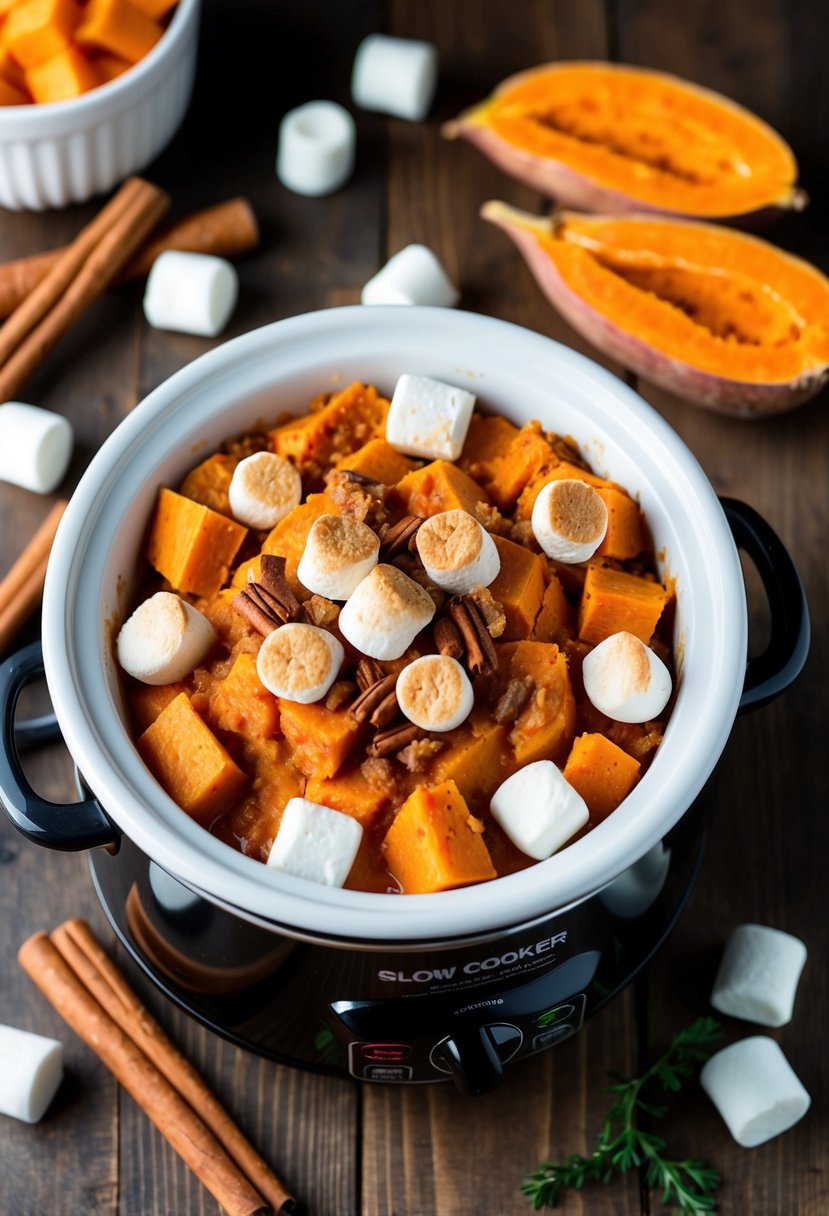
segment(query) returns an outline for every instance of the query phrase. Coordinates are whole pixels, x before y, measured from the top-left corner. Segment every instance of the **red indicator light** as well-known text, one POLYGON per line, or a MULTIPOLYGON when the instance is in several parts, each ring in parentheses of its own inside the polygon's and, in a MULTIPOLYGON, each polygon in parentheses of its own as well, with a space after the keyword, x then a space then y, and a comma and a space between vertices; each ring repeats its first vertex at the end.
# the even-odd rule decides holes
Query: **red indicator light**
POLYGON ((407 1059, 411 1055, 412 1049, 409 1044, 365 1043, 360 1045, 360 1051, 364 1060, 376 1062, 395 1064, 407 1059))

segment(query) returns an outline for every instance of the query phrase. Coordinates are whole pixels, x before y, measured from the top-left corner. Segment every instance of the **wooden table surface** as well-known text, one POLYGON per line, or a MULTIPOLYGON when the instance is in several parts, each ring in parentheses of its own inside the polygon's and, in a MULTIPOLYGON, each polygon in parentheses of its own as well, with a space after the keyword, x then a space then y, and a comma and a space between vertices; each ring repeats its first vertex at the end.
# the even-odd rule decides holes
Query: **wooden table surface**
MULTIPOLYGON (((495 170, 470 147, 441 141, 438 124, 515 70, 555 58, 607 58, 669 70, 726 93, 770 120, 794 146, 813 205, 774 227, 773 240, 827 267, 826 133, 829 128, 829 76, 825 64, 829 9, 799 0, 686 0, 670 7, 656 0, 386 0, 355 0, 336 9, 324 1, 207 0, 196 96, 185 127, 148 175, 170 189, 180 212, 244 191, 262 220, 263 248, 241 265, 242 297, 227 337, 305 310, 356 302, 361 285, 391 253, 413 240, 433 246, 463 288, 463 306, 526 325, 598 358, 549 308, 505 236, 476 218, 481 202, 495 196, 540 212, 545 200, 495 170), (441 49, 441 87, 431 119, 420 126, 358 113, 358 169, 347 187, 331 199, 305 200, 282 190, 272 173, 278 120, 288 107, 318 96, 347 102, 350 62, 360 38, 375 29, 434 40, 441 49)), ((486 1099, 466 1100, 447 1087, 378 1088, 294 1071, 243 1053, 147 996, 250 1134, 315 1216, 456 1216, 523 1213, 519 1178, 539 1160, 589 1148, 605 1109, 605 1070, 634 1071, 665 1046, 672 1032, 705 1011, 716 961, 729 930, 745 920, 772 925, 803 937, 810 951, 792 1024, 772 1033, 813 1095, 812 1111, 793 1131, 755 1150, 740 1150, 696 1085, 674 1103, 669 1129, 678 1149, 704 1157, 724 1173, 720 1211, 737 1216, 816 1216, 829 1212, 829 1069, 826 1046, 828 932, 824 891, 829 835, 826 750, 829 484, 827 395, 787 416, 749 424, 696 410, 643 383, 636 386, 685 438, 719 492, 747 500, 776 528, 797 560, 810 600, 814 630, 811 658, 800 682, 774 705, 738 721, 706 799, 713 813, 713 835, 699 886, 680 926, 650 969, 570 1042, 509 1069, 502 1090, 486 1099)), ((48 853, 24 842, 0 815, 0 1020, 65 1039, 69 1076, 49 1116, 36 1128, 0 1118, 0 1211, 6 1216, 194 1216, 218 1209, 94 1056, 64 1027, 16 966, 16 948, 29 933, 80 913, 111 941, 92 891, 84 856, 48 853)), ((139 289, 126 289, 96 303, 27 386, 24 398, 68 415, 78 437, 68 490, 105 437, 147 392, 213 343, 151 330, 142 319, 139 289)), ((46 215, 2 213, 0 256, 17 256, 65 241, 94 210, 92 206, 46 215)), ((5 571, 50 505, 32 494, 0 484, 0 570, 5 571)), ((604 1216, 660 1211, 636 1178, 569 1198, 564 1211, 604 1216)), ((55 799, 71 795, 71 765, 57 744, 33 757, 29 770, 41 790, 55 799)), ((761 644, 765 609, 750 572, 752 628, 761 644)), ((754 1032, 750 1025, 727 1021, 728 1041, 754 1032)))

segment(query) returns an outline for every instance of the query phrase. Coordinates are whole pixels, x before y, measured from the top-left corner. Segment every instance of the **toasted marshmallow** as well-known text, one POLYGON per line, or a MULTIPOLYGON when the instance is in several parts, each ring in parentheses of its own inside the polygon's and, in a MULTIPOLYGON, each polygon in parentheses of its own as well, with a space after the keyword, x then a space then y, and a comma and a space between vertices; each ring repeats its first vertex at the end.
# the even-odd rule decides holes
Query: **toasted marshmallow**
POLYGON ((627 632, 620 632, 610 636, 596 646, 584 659, 582 669, 584 688, 587 696, 596 709, 614 720, 629 723, 641 723, 657 717, 667 704, 672 692, 672 680, 667 667, 652 650, 639 639, 627 632))
POLYGON ((549 858, 588 822, 589 812, 585 802, 552 761, 542 760, 526 765, 504 781, 494 793, 490 805, 493 816, 510 839, 521 851, 538 860, 549 858))
POLYGON ((440 655, 425 655, 408 664, 399 675, 396 684, 396 696, 401 711, 411 722, 425 730, 443 732, 455 729, 469 716, 474 705, 474 695, 471 683, 465 671, 456 659, 440 655))
POLYGON ((264 640, 257 655, 257 673, 262 684, 277 697, 304 704, 315 702, 325 696, 336 678, 344 660, 344 650, 339 640, 326 630, 304 623, 288 623, 271 632, 264 640))
POLYGON ((478 521, 463 509, 452 509, 426 519, 416 533, 416 543, 419 556, 429 579, 444 590, 461 595, 468 594, 477 587, 487 586, 497 578, 500 570, 500 557, 494 541, 478 521))
POLYGON ((422 376, 405 374, 400 376, 394 391, 386 423, 386 438, 389 444, 398 451, 423 458, 453 461, 459 457, 464 444, 476 399, 474 395, 462 389, 422 376))
POLYGON ((116 648, 120 666, 131 676, 148 685, 162 685, 181 680, 193 670, 216 641, 215 629, 205 616, 174 593, 158 592, 142 603, 125 622, 118 634, 116 648))
POLYGON ((357 587, 344 606, 340 614, 338 624, 341 633, 357 650, 370 657, 381 660, 389 660, 401 657, 412 643, 417 634, 431 622, 435 612, 435 606, 431 598, 421 586, 394 566, 379 563, 357 587))
POLYGON ((292 875, 333 887, 343 887, 359 848, 363 833, 361 824, 349 815, 303 798, 293 797, 286 804, 278 832, 268 857, 267 866, 292 875))
POLYGON ((753 1036, 736 1042, 718 1052, 707 1061, 700 1072, 700 1083, 718 1110, 735 1140, 743 1147, 754 1147, 789 1129, 805 1114, 811 1103, 809 1095, 794 1072, 776 1041, 767 1036, 753 1036))
POLYGON ((712 1006, 722 1013, 771 1027, 780 1027, 791 1020, 798 982, 808 953, 803 942, 793 935, 768 927, 745 923, 733 931, 726 945, 710 997, 712 1006))
POLYGON ((59 1041, 5 1025, 0 1026, 0 1113, 31 1124, 40 1120, 57 1092, 63 1076, 63 1047, 59 1041))
POLYGON ((333 600, 346 600, 377 563, 380 545, 379 537, 365 524, 352 518, 328 514, 318 518, 311 527, 297 571, 298 579, 308 590, 333 600))
POLYGON ((576 563, 586 561, 596 552, 607 531, 608 516, 606 505, 597 490, 583 481, 572 479, 563 479, 550 482, 542 488, 536 499, 532 512, 531 525, 537 541, 548 557, 566 563, 576 563))
POLYGON ((273 527, 301 502, 302 487, 300 474, 287 458, 270 452, 258 452, 240 461, 234 470, 228 492, 230 508, 235 518, 247 526, 258 529, 269 529, 273 527))

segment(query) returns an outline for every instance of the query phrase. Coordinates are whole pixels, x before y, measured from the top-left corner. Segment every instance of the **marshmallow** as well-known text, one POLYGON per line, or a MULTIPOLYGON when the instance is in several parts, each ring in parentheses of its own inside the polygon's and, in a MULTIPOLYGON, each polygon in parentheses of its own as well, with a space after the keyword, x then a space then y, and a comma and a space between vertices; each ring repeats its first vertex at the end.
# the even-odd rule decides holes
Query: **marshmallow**
POLYGON ((588 560, 599 547, 607 531, 608 515, 605 503, 595 488, 580 480, 563 479, 550 482, 542 488, 532 509, 531 526, 537 541, 548 557, 566 563, 576 563, 588 560))
POLYGON ((430 596, 420 585, 394 566, 380 564, 359 584, 344 606, 339 616, 338 627, 345 638, 358 650, 370 657, 381 660, 400 658, 412 643, 417 634, 429 624, 434 616, 435 606, 430 596))
POLYGON ((271 529, 292 509, 300 503, 302 495, 302 486, 300 474, 289 460, 277 454, 263 451, 254 454, 240 461, 234 470, 228 492, 230 507, 235 519, 250 527, 260 529, 271 529))
POLYGON ((214 338, 224 329, 237 303, 239 286, 237 272, 227 260, 212 255, 180 251, 164 251, 156 258, 149 273, 143 299, 143 307, 146 321, 156 328, 214 338))
POLYGON ((316 197, 332 193, 344 185, 352 174, 355 156, 356 130, 353 118, 343 107, 333 102, 321 100, 309 102, 286 113, 280 122, 276 171, 279 180, 288 189, 303 196, 316 197))
POLYGON ((63 1075, 63 1047, 59 1041, 0 1024, 0 1114, 8 1115, 31 1124, 38 1122, 43 1116, 59 1088, 63 1075))
POLYGON ((10 402, 0 406, 0 479, 40 494, 50 494, 58 485, 66 472, 72 455, 74 439, 72 426, 65 417, 25 403, 10 402))
POLYGON ((589 812, 585 802, 551 761, 543 760, 525 765, 501 784, 492 797, 490 807, 493 816, 510 839, 521 851, 540 861, 551 856, 588 822, 589 812))
POLYGON ((216 641, 215 629, 204 615, 173 592, 158 592, 139 605, 120 629, 116 644, 118 660, 124 671, 143 683, 150 685, 165 685, 182 679, 196 667, 216 641))
POLYGON ((800 939, 779 930, 754 924, 743 924, 733 931, 726 945, 715 980, 710 1003, 722 1013, 771 1027, 780 1027, 791 1020, 797 986, 807 955, 806 947, 800 939))
POLYGON ((457 460, 463 447, 476 399, 475 395, 456 387, 426 377, 404 374, 397 380, 386 422, 386 439, 393 448, 407 454, 430 459, 457 460))
POLYGON ((399 707, 406 718, 424 730, 440 732, 450 731, 461 725, 470 714, 474 705, 474 695, 471 683, 465 671, 456 659, 439 655, 425 655, 408 664, 399 674, 395 689, 399 707))
POLYGON ((319 700, 327 693, 337 676, 344 660, 344 650, 339 640, 328 631, 306 623, 288 623, 271 632, 264 640, 257 655, 257 670, 260 681, 273 695, 305 705, 319 700))
POLYGON ((412 243, 398 252, 363 286, 360 302, 364 305, 425 305, 439 307, 454 307, 459 299, 459 293, 436 256, 427 246, 412 243))
POLYGON ((655 718, 662 712, 671 696, 672 686, 671 676, 666 666, 652 650, 639 639, 627 632, 619 632, 608 637, 598 644, 583 660, 582 671, 585 693, 595 708, 613 720, 628 723, 641 723, 655 718))
POLYGON ((478 587, 487 586, 497 578, 501 564, 498 550, 492 538, 477 520, 463 509, 452 509, 426 519, 416 533, 416 546, 426 574, 431 581, 444 590, 459 595, 468 594, 478 587))
POLYGON ((789 1129, 806 1113, 810 1105, 810 1097, 791 1067, 776 1041, 767 1036, 754 1036, 739 1041, 719 1051, 706 1062, 700 1073, 700 1083, 716 1107, 737 1143, 744 1147, 754 1147, 789 1129))
POLYGON ((278 832, 267 860, 267 866, 295 876, 333 887, 343 887, 360 846, 363 830, 359 822, 349 815, 299 797, 293 797, 286 804, 278 832))
POLYGON ((437 48, 428 42, 394 37, 381 34, 373 34, 366 37, 358 47, 352 69, 351 90, 354 103, 361 108, 388 114, 415 122, 421 121, 426 117, 435 95, 438 73, 437 48))
POLYGON ((311 527, 297 571, 298 579, 308 590, 333 600, 347 600, 356 588, 377 564, 380 545, 379 537, 364 523, 351 518, 327 514, 318 518, 311 527))

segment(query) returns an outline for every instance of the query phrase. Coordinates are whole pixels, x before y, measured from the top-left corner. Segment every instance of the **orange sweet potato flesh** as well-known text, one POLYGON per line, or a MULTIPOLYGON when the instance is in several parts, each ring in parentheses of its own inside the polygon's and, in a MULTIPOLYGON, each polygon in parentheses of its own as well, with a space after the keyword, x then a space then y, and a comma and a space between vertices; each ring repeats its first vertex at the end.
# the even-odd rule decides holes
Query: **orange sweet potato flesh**
POLYGON ((82 20, 75 33, 75 38, 80 46, 93 50, 108 52, 135 64, 148 53, 162 36, 163 28, 128 0, 89 0, 82 11, 82 20))
POLYGON ((536 618, 532 633, 532 639, 542 642, 562 642, 570 633, 574 624, 574 610, 564 593, 561 582, 552 572, 549 576, 550 580, 544 592, 541 608, 536 618))
POLYGON ((492 721, 487 713, 477 710, 461 727, 445 735, 445 745, 436 755, 428 770, 429 785, 440 785, 452 779, 468 805, 487 804, 495 790, 512 772, 511 756, 507 741, 507 728, 492 721))
POLYGON ((277 427, 270 433, 275 452, 292 460, 304 475, 319 479, 324 468, 355 451, 373 438, 384 438, 389 402, 378 394, 374 387, 355 382, 315 412, 277 427))
POLYGON ((524 426, 514 438, 505 452, 483 463, 479 471, 483 483, 493 502, 503 511, 511 511, 523 490, 542 468, 554 458, 553 450, 541 431, 539 424, 531 422, 524 426))
POLYGON ((506 617, 506 627, 502 636, 505 641, 527 638, 532 631, 544 598, 546 565, 541 556, 507 539, 494 535, 493 539, 498 550, 501 561, 500 572, 489 588, 492 595, 502 606, 506 617))
MULTIPOLYGON (((324 493, 308 495, 306 501, 293 508, 270 532, 263 545, 262 553, 286 558, 285 576, 295 595, 302 600, 307 599, 310 593, 297 578, 297 570, 310 530, 316 519, 325 514, 340 514, 339 508, 330 496, 324 493)), ((247 571, 240 568, 234 581, 242 586, 247 580, 247 571)), ((252 568, 256 577, 259 567, 254 564, 252 568)))
POLYGON ((374 438, 353 453, 339 460, 335 467, 339 470, 351 470, 382 484, 389 486, 394 485, 417 467, 414 461, 397 452, 382 438, 374 438))
POLYGON ((477 478, 483 474, 483 470, 477 470, 476 466, 505 455, 513 440, 519 433, 519 429, 500 415, 487 415, 473 414, 462 451, 458 462, 463 469, 477 478))
POLYGON ((4 77, 0 76, 0 106, 13 106, 26 104, 29 100, 28 94, 24 91, 8 81, 4 77))
POLYGON ((223 811, 239 796, 247 783, 247 778, 193 707, 186 693, 181 693, 170 702, 136 742, 142 758, 166 791, 184 811, 205 825, 223 811))
POLYGON ((620 560, 633 559, 651 550, 651 543, 641 510, 636 502, 628 495, 612 487, 600 487, 597 491, 605 503, 608 514, 608 523, 606 535, 596 552, 596 556, 620 560))
POLYGON ((600 822, 616 809, 638 781, 641 767, 639 762, 600 733, 586 733, 576 738, 562 774, 584 799, 593 822, 600 822))
POLYGON ((181 681, 167 685, 146 685, 137 683, 130 689, 129 702, 135 722, 141 732, 145 731, 156 720, 160 714, 173 699, 185 691, 185 686, 181 681))
POLYGON ((232 516, 229 501, 229 489, 235 467, 239 458, 221 453, 215 453, 203 461, 187 474, 180 488, 180 494, 220 514, 232 516))
POLYGON ((330 778, 335 776, 357 744, 362 734, 361 726, 346 709, 328 710, 322 702, 305 704, 279 699, 280 726, 293 751, 293 763, 309 778, 330 778))
POLYGON ((386 836, 383 847, 389 869, 406 894, 429 893, 463 886, 497 877, 481 832, 482 825, 473 817, 453 780, 431 788, 418 787, 402 806, 386 836))
POLYGON ((624 631, 631 633, 646 644, 650 641, 662 612, 671 595, 660 583, 602 566, 591 566, 587 569, 579 613, 578 630, 580 639, 596 645, 612 634, 624 631))
POLYGON ((516 511, 516 519, 529 521, 537 497, 545 485, 554 480, 580 480, 598 489, 617 488, 614 483, 566 461, 557 461, 544 466, 523 489, 519 499, 516 511))
POLYGON ((389 501, 400 506, 408 514, 426 517, 453 509, 462 509, 475 516, 478 504, 488 502, 488 496, 483 488, 455 464, 442 460, 436 460, 405 476, 389 494, 389 501))
POLYGON ((227 579, 230 567, 247 533, 247 528, 165 487, 160 492, 146 548, 148 561, 178 591, 203 596, 215 595, 227 579))
POLYGON ((231 846, 260 861, 265 862, 280 825, 285 806, 292 797, 303 797, 307 780, 291 762, 290 748, 284 739, 257 740, 255 751, 256 777, 247 793, 211 826, 212 831, 231 846))
POLYGON ((248 653, 241 653, 236 658, 227 676, 219 682, 210 700, 210 719, 222 730, 239 734, 251 741, 274 737, 279 731, 280 720, 277 700, 261 683, 258 676, 255 656, 248 653))
POLYGON ((515 643, 504 643, 497 646, 500 676, 504 679, 532 679, 533 689, 529 701, 517 718, 509 733, 509 739, 518 766, 544 759, 560 763, 566 755, 576 731, 576 706, 570 680, 566 656, 555 644, 532 641, 522 641, 515 643))
POLYGON ((366 828, 371 827, 391 804, 391 792, 367 780, 358 767, 351 767, 330 778, 312 775, 308 778, 305 795, 308 799, 352 816, 366 828))
POLYGON ((52 57, 29 68, 26 73, 26 83, 34 101, 38 103, 52 103, 77 97, 97 86, 101 82, 96 69, 76 47, 68 46, 52 57))
POLYGON ((68 47, 81 11, 73 0, 27 0, 11 9, 3 27, 2 33, 6 48, 23 68, 30 69, 60 53, 68 47))

